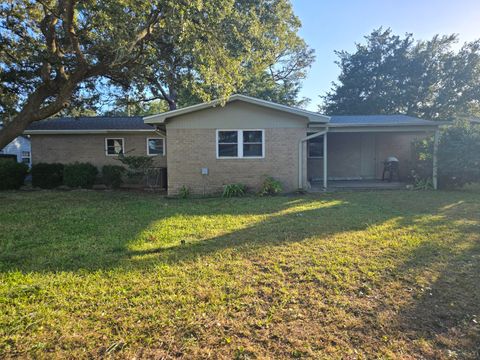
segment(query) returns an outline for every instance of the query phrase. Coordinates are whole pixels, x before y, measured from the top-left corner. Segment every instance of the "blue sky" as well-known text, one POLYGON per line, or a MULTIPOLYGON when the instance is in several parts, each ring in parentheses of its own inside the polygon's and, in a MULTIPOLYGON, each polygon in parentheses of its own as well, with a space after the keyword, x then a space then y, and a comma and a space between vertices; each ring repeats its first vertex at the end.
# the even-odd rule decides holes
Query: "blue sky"
POLYGON ((428 39, 437 33, 444 34, 450 34, 455 33, 459 35, 460 43, 480 38, 480 0, 345 0, 291 0, 296 14, 301 20, 303 25, 300 34, 316 52, 316 60, 305 81, 301 96, 307 96, 312 100, 308 108, 315 111, 321 101, 318 96, 325 93, 331 86, 331 82, 335 80, 339 73, 338 67, 334 64, 335 59, 334 50, 354 50, 354 42, 362 42, 364 36, 380 26, 391 27, 396 34, 413 33, 416 39, 428 39))

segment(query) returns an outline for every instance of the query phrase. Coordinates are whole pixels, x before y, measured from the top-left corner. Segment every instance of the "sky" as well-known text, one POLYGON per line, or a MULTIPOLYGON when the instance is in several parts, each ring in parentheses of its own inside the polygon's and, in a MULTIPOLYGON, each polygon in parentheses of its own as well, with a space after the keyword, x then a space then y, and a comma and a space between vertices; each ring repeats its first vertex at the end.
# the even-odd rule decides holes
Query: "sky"
POLYGON ((291 0, 295 12, 302 22, 300 33, 310 47, 314 49, 316 54, 316 60, 303 84, 301 96, 310 98, 309 110, 317 111, 321 100, 318 96, 326 93, 331 87, 331 83, 337 79, 340 70, 333 62, 337 59, 333 50, 342 50, 353 51, 356 43, 363 41, 363 37, 381 26, 392 29, 395 34, 413 33, 416 39, 430 39, 436 34, 450 34, 454 33, 459 35, 459 46, 464 42, 480 38, 480 0, 302 0, 291 0))

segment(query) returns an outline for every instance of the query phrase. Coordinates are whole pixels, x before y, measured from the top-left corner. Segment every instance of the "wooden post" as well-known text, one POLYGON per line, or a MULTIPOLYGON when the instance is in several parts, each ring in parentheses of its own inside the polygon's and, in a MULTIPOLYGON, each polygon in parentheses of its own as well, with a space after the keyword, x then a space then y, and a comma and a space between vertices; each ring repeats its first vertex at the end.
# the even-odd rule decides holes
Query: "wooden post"
POLYGON ((327 133, 326 131, 324 135, 323 150, 323 185, 324 189, 327 189, 328 185, 328 176, 327 172, 328 166, 327 168, 328 162, 327 141, 327 133))
POLYGON ((438 127, 435 131, 434 137, 433 158, 433 172, 432 176, 433 184, 434 189, 437 190, 438 188, 438 150, 440 135, 440 134, 438 127))

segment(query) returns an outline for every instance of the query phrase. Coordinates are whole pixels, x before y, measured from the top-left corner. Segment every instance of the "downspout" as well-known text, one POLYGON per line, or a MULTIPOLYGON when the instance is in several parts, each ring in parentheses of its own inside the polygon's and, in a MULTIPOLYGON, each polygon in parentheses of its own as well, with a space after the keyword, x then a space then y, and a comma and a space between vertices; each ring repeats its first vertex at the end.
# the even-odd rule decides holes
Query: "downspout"
MULTIPOLYGON (((326 135, 328 132, 328 127, 326 127, 324 131, 318 132, 315 133, 304 138, 299 141, 299 147, 298 151, 299 155, 299 160, 298 181, 298 185, 300 189, 303 189, 303 144, 309 140, 320 136, 325 136, 324 143, 324 149, 327 147, 326 146, 326 135)), ((326 154, 325 149, 324 151, 324 187, 326 188, 326 169, 327 154, 326 154)))

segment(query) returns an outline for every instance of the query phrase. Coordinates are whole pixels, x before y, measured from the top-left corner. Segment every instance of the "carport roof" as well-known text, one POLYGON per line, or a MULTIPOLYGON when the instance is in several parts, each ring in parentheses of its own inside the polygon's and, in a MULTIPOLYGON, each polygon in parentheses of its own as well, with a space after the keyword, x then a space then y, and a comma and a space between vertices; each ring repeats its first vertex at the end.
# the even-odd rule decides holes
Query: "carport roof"
POLYGON ((363 126, 436 126, 446 124, 442 122, 426 120, 410 116, 397 114, 398 115, 338 115, 330 116, 330 121, 328 125, 332 127, 363 126))

